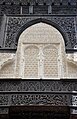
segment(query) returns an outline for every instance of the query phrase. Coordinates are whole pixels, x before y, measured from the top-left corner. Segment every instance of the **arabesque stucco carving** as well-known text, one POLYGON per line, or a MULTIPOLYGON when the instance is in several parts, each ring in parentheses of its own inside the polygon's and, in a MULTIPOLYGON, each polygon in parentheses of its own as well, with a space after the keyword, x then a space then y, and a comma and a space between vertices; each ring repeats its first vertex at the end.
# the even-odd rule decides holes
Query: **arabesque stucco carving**
POLYGON ((76 53, 72 54, 66 54, 65 49, 64 39, 63 38, 60 32, 56 29, 50 25, 48 25, 44 23, 40 23, 33 25, 28 28, 20 35, 19 40, 19 41, 16 53, 0 53, 0 78, 13 78, 30 79, 34 78, 41 79, 56 79, 65 78, 77 78, 77 62, 76 53))

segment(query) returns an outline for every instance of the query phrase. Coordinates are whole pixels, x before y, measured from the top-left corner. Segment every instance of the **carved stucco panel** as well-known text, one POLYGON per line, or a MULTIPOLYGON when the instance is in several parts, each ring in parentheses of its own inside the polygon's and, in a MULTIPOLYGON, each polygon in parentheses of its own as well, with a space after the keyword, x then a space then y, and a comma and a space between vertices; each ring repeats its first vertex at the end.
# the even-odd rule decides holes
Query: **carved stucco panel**
POLYGON ((41 105, 49 104, 54 106, 55 105, 63 105, 61 106, 65 105, 63 106, 68 105, 70 104, 69 97, 70 96, 62 95, 56 95, 48 94, 50 95, 46 94, 28 94, 26 95, 12 95, 11 100, 11 105, 22 105, 27 104, 25 105, 36 104, 41 104, 39 105, 43 104, 41 105))
POLYGON ((0 53, 0 78, 41 78, 42 75, 43 80, 45 78, 53 78, 55 77, 52 76, 50 77, 51 76, 46 77, 44 73, 46 69, 46 73, 47 71, 49 76, 50 75, 51 71, 53 75, 53 73, 53 71, 55 72, 54 74, 59 74, 55 78, 73 78, 77 78, 77 63, 74 56, 77 54, 66 55, 65 50, 64 40, 60 32, 56 29, 50 25, 48 25, 44 23, 39 23, 30 27, 23 31, 24 32, 20 35, 18 44, 17 51, 16 53, 0 53), (27 72, 29 75, 31 70, 32 71, 33 69, 34 67, 34 71, 39 70, 37 71, 39 76, 29 77, 31 76, 26 77, 27 72), (34 55, 36 54, 35 52, 36 50, 31 51, 33 50, 28 49, 28 51, 25 49, 29 46, 35 47, 38 47, 39 51, 38 51, 37 56, 34 55), (46 57, 43 49, 46 47, 48 47, 47 59, 46 64, 47 65, 43 64, 45 60, 46 57), (54 65, 54 69, 48 64, 47 64, 51 58, 50 64, 52 62, 53 67, 54 65), (35 59, 36 59, 38 63, 38 59, 39 61, 36 68, 35 62, 35 59), (33 53, 32 57, 36 57, 32 60, 31 56, 32 52, 33 53), (31 59, 32 61, 31 62, 31 66, 27 64, 30 64, 30 62, 28 63, 31 59), (39 68, 40 66, 42 70, 40 73, 40 68, 39 68), (42 49, 40 51, 40 45, 42 49), (58 66, 58 71, 56 70, 57 68, 58 66), (48 65, 48 69, 47 66, 45 66, 48 65), (45 70, 43 69, 44 67, 45 69, 45 70), (52 50, 50 50, 51 48, 52 50), (53 52, 51 51, 53 50, 53 52), (50 49, 49 48, 50 46, 50 49), (30 57, 30 60, 29 59, 30 57), (32 62, 33 61, 33 64, 32 62), (57 62, 54 62, 55 61, 57 62), (56 63, 58 64, 55 64, 56 63), (40 75, 41 73, 41 76, 40 75))
POLYGON ((61 17, 55 17, 57 16, 53 17, 54 16, 50 17, 49 16, 47 17, 8 17, 7 26, 6 25, 7 29, 6 27, 7 31, 6 34, 4 47, 9 48, 7 47, 15 49, 16 48, 17 48, 18 43, 16 37, 19 31, 19 29, 21 29, 24 25, 28 25, 26 24, 33 20, 35 20, 35 21, 40 18, 48 20, 52 22, 53 22, 54 25, 57 24, 57 26, 61 28, 61 30, 62 28, 64 33, 65 31, 65 35, 66 34, 68 38, 65 42, 66 49, 67 48, 74 48, 74 46, 76 42, 76 38, 75 23, 75 17, 65 17, 59 16, 61 17))

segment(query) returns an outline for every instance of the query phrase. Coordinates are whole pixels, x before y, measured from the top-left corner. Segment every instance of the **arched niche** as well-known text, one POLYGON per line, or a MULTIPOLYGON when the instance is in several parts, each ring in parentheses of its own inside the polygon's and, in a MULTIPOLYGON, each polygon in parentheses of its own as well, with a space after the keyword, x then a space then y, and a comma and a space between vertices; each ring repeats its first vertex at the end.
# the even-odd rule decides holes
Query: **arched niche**
POLYGON ((24 24, 18 31, 17 36, 16 34, 16 38, 17 46, 19 41, 20 36, 25 30, 31 26, 35 25, 36 24, 41 23, 41 22, 52 26, 60 32, 64 40, 65 46, 66 51, 67 50, 66 46, 67 46, 68 37, 67 34, 66 34, 64 29, 60 26, 58 26, 60 25, 54 22, 52 21, 54 20, 49 20, 45 18, 40 18, 32 20, 31 20, 24 24))
POLYGON ((45 23, 41 22, 36 24, 35 24, 29 27, 23 31, 19 38, 18 46, 16 56, 16 77, 24 78, 25 79, 33 78, 42 79, 51 79, 56 78, 60 79, 60 78, 64 77, 64 76, 66 72, 66 60, 64 60, 65 54, 65 45, 63 37, 61 33, 54 27, 45 23))

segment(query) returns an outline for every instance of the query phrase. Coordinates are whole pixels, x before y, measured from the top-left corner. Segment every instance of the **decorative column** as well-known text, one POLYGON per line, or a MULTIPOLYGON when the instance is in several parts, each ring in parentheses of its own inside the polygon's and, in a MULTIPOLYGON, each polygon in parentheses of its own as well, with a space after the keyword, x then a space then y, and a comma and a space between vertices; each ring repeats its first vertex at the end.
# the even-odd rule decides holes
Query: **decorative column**
POLYGON ((43 79, 44 75, 44 58, 43 49, 41 45, 39 49, 38 62, 38 75, 40 79, 43 79))

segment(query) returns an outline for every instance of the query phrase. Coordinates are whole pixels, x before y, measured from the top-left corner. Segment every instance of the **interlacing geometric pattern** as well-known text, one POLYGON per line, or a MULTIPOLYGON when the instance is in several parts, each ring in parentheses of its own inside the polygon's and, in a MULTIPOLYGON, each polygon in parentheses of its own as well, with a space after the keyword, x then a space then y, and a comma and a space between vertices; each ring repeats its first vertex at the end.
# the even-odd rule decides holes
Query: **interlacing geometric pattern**
POLYGON ((52 45, 48 46, 44 49, 45 60, 44 61, 44 76, 47 78, 52 78, 50 77, 54 78, 58 77, 58 51, 56 47, 53 47, 53 45, 51 46, 52 45))
POLYGON ((24 62, 24 68, 23 66, 24 70, 24 77, 29 78, 36 78, 34 77, 39 78, 54 78, 58 77, 58 51, 56 47, 53 46, 55 45, 50 45, 46 44, 45 46, 45 44, 39 45, 41 44, 37 45, 37 47, 32 45, 25 49, 24 54, 25 52, 24 57, 25 55, 24 60, 25 64, 24 62))
POLYGON ((31 46, 27 48, 26 48, 24 52, 24 59, 25 57, 24 61, 25 59, 24 64, 24 77, 29 78, 35 78, 36 77, 37 79, 38 75, 38 58, 37 60, 38 52, 39 52, 37 47, 31 46))
POLYGON ((3 53, 0 53, 0 78, 5 78, 5 77, 9 78, 13 78, 30 79, 53 79, 68 78, 66 77, 72 78, 76 78, 77 76, 77 61, 76 57, 74 60, 74 54, 73 54, 69 56, 69 55, 70 54, 66 55, 65 50, 65 46, 63 37, 59 31, 55 28, 52 26, 45 23, 40 22, 40 23, 35 24, 29 27, 23 31, 19 38, 17 50, 17 52, 12 54, 13 53, 5 53, 3 56, 3 53), (8 57, 9 56, 11 57, 8 57))

